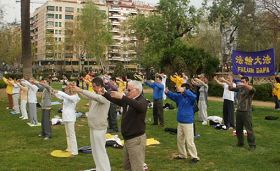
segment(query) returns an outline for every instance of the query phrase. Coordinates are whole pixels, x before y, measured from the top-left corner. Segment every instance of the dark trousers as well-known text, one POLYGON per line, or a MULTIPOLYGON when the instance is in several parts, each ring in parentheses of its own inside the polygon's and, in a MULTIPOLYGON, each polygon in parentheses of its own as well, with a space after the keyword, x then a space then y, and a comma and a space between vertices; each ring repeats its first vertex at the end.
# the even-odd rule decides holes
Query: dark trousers
POLYGON ((249 146, 256 146, 255 141, 255 137, 253 131, 252 120, 252 116, 251 112, 245 112, 237 111, 236 114, 236 133, 238 141, 238 145, 243 145, 244 143, 243 127, 245 127, 245 128, 247 132, 247 139, 249 146))
POLYGON ((116 105, 112 103, 110 103, 110 106, 108 116, 108 121, 109 129, 111 129, 115 131, 118 131, 117 118, 117 116, 116 105))
POLYGON ((223 114, 224 126, 225 124, 227 128, 231 127, 235 128, 235 124, 234 109, 234 102, 226 99, 224 99, 223 108, 223 114))
POLYGON ((50 139, 51 135, 51 126, 50 115, 50 111, 52 110, 48 109, 42 109, 42 119, 41 121, 42 133, 41 133, 43 137, 49 137, 50 139))
POLYGON ((279 109, 280 107, 280 102, 277 97, 278 96, 273 96, 275 104, 275 109, 279 109))
POLYGON ((154 100, 153 103, 153 114, 154 124, 158 124, 158 120, 160 124, 161 125, 163 126, 164 124, 163 109, 163 100, 154 100))

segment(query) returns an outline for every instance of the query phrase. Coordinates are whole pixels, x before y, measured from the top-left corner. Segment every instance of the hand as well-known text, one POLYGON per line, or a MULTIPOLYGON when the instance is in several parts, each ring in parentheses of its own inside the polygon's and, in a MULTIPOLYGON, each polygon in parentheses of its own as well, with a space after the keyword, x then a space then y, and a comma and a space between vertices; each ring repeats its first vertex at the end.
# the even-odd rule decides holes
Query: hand
POLYGON ((122 99, 123 95, 123 93, 115 91, 113 91, 110 93, 111 97, 118 99, 122 99))
POLYGON ((180 87, 176 87, 177 92, 181 92, 180 93, 184 92, 184 88, 180 87))
POLYGON ((78 93, 82 92, 82 89, 76 86, 71 86, 71 89, 76 92, 78 93))
POLYGON ((164 91, 166 93, 168 93, 169 89, 166 87, 164 91))

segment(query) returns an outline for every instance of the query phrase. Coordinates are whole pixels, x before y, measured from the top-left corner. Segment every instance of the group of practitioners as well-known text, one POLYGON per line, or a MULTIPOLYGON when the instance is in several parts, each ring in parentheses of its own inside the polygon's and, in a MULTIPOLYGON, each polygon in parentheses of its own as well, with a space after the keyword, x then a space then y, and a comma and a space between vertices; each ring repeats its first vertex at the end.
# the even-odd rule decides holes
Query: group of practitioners
MULTIPOLYGON (((105 146, 106 142, 105 134, 110 130, 118 133, 116 105, 121 107, 121 133, 124 139, 123 155, 123 169, 129 171, 143 171, 145 159, 146 133, 145 134, 146 125, 145 121, 148 105, 148 101, 144 96, 142 83, 144 83, 153 89, 153 125, 158 125, 164 128, 164 118, 163 101, 168 97, 177 104, 177 141, 178 155, 173 159, 186 159, 190 154, 192 164, 200 161, 194 141, 194 116, 198 106, 198 118, 202 125, 207 125, 207 112, 208 80, 204 74, 201 74, 196 77, 189 79, 184 73, 180 74, 176 73, 170 76, 170 80, 176 86, 168 88, 166 84, 168 78, 166 74, 162 73, 155 74, 155 80, 145 80, 142 74, 134 74, 135 80, 129 80, 125 77, 117 78, 107 75, 96 76, 90 73, 82 78, 86 85, 86 89, 80 88, 79 83, 75 84, 64 80, 65 84, 62 91, 53 89, 49 84, 47 79, 37 81, 31 78, 27 80, 23 79, 3 78, 7 86, 6 91, 8 95, 9 108, 14 110, 15 113, 22 113, 21 119, 29 119, 30 124, 34 125, 38 125, 37 114, 37 93, 40 88, 42 92, 41 103, 42 115, 42 131, 40 135, 47 139, 51 138, 51 124, 50 120, 51 102, 52 94, 63 101, 62 110, 62 117, 65 127, 67 146, 66 151, 68 151, 73 155, 78 155, 78 147, 75 133, 76 107, 80 100, 80 96, 89 100, 89 109, 87 115, 92 153, 97 171, 107 171, 111 170, 109 158, 107 154, 105 146), (25 107, 28 102, 28 113, 25 107), (20 110, 19 107, 19 96, 20 98, 20 110)), ((229 128, 236 128, 237 140, 238 138, 237 146, 244 146, 243 126, 247 131, 247 138, 250 149, 256 149, 255 138, 252 126, 252 116, 251 109, 252 100, 255 90, 249 83, 248 77, 242 77, 238 83, 234 83, 231 74, 226 77, 214 77, 217 83, 224 87, 223 99, 224 97, 223 114, 224 124, 229 128), (234 114, 234 92, 237 92, 237 96, 236 125, 234 114)))

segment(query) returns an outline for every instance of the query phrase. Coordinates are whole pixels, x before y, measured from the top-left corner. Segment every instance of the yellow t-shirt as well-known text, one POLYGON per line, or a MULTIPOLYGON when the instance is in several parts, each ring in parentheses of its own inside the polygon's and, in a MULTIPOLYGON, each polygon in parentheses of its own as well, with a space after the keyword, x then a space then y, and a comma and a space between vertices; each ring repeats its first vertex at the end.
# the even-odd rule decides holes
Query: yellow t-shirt
POLYGON ((3 80, 7 86, 6 89, 6 93, 9 94, 13 94, 13 85, 9 82, 7 78, 3 77, 3 80))
POLYGON ((275 83, 273 87, 272 94, 273 96, 277 96, 278 99, 280 99, 280 83, 275 83))

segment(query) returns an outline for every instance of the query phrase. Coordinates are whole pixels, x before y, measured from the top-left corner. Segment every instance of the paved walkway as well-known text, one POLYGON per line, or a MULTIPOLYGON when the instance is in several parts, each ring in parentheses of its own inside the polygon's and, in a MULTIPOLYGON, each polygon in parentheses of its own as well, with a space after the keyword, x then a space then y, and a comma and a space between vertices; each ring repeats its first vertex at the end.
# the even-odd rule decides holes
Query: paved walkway
MULTIPOLYGON (((273 102, 269 102, 261 101, 254 100, 253 103, 254 106, 256 106, 269 107, 274 108, 275 104, 273 102)), ((210 96, 209 95, 208 100, 212 101, 216 101, 223 102, 223 101, 222 97, 214 97, 210 96)), ((152 89, 144 89, 144 93, 152 93, 152 89)))

